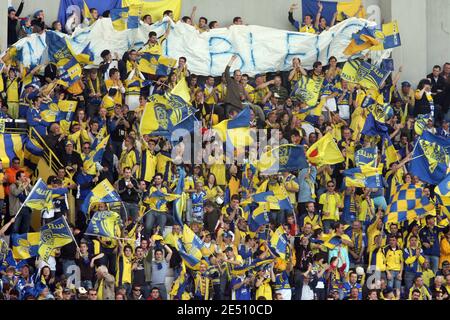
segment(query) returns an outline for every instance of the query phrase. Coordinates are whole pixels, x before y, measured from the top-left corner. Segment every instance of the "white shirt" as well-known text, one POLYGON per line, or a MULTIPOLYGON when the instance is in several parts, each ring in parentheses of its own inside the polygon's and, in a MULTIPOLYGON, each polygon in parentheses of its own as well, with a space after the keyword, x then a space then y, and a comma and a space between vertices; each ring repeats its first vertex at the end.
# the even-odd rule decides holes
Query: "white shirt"
POLYGON ((302 291, 301 300, 314 300, 314 293, 312 289, 311 289, 309 285, 305 285, 305 283, 302 288, 302 291))

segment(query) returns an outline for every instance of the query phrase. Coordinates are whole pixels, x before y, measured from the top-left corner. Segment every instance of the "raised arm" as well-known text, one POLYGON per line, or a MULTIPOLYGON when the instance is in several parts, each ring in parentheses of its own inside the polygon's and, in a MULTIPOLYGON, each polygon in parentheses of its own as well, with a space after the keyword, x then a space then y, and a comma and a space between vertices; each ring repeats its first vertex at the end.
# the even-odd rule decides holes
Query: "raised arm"
POLYGON ((167 262, 169 263, 172 256, 173 252, 168 245, 166 245, 165 243, 164 248, 166 251, 167 252, 166 261, 167 262))
POLYGON ((299 21, 296 21, 293 17, 293 11, 298 8, 298 4, 292 4, 289 9, 288 18, 289 22, 298 30, 300 29, 300 25, 299 21))
POLYGON ((190 18, 192 22, 193 24, 194 22, 195 14, 197 9, 197 8, 198 7, 194 6, 191 13, 190 18))
POLYGON ((318 5, 319 9, 316 15, 315 24, 314 26, 317 31, 319 27, 319 23, 323 9, 323 5, 319 0, 318 5))

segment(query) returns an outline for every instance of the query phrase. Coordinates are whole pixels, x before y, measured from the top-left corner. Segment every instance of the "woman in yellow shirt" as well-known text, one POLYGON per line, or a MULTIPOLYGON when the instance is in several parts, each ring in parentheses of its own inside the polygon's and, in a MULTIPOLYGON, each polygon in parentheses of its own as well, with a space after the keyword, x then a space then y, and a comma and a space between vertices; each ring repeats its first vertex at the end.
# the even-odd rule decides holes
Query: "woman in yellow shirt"
POLYGON ((112 68, 109 72, 110 79, 106 80, 105 81, 105 85, 108 92, 111 88, 117 89, 117 91, 113 98, 114 98, 114 102, 121 105, 123 104, 122 97, 126 90, 121 80, 120 79, 120 73, 118 69, 114 68, 112 68))
POLYGON ((211 173, 208 176, 207 182, 204 186, 204 190, 206 193, 205 200, 216 201, 217 197, 223 196, 223 190, 218 186, 217 186, 215 174, 211 173))

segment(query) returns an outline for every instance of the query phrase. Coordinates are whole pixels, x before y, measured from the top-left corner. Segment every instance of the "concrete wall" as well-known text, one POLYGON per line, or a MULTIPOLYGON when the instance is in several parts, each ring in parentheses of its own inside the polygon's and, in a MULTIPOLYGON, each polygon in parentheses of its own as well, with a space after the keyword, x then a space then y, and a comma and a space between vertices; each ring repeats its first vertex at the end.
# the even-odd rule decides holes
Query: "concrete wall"
POLYGON ((437 64, 442 66, 444 62, 450 62, 450 22, 449 18, 450 12, 450 0, 427 0, 427 45, 428 53, 427 70, 429 74, 433 66, 437 64))
POLYGON ((427 13, 427 0, 396 0, 392 2, 392 10, 391 12, 393 19, 398 20, 401 36, 402 46, 394 50, 393 56, 397 69, 400 65, 404 66, 404 71, 401 80, 409 80, 413 82, 413 86, 427 74, 428 57, 427 52, 427 13))
MULTIPOLYGON (((393 54, 396 62, 396 67, 403 65, 405 69, 401 80, 409 80, 416 83, 428 73, 434 64, 442 64, 450 59, 450 19, 450 0, 362 0, 367 9, 372 5, 380 6, 381 22, 388 22, 396 18, 399 22, 403 47, 395 49, 393 54)), ((197 6, 196 22, 200 16, 205 16, 210 20, 217 20, 222 27, 231 24, 233 16, 241 16, 245 23, 259 25, 288 30, 293 30, 287 19, 287 12, 291 3, 300 3, 300 0, 183 0, 182 15, 190 15, 193 5, 197 6)), ((24 14, 32 14, 38 9, 44 9, 46 14, 46 20, 48 24, 56 20, 59 7, 59 0, 26 0, 24 14)), ((16 9, 21 0, 10 0, 16 9)), ((294 17, 298 19, 301 15, 301 8, 294 13, 294 17)), ((4 6, 7 0, 0 0, 0 6, 4 6)), ((0 33, 0 39, 7 34, 0 33)))

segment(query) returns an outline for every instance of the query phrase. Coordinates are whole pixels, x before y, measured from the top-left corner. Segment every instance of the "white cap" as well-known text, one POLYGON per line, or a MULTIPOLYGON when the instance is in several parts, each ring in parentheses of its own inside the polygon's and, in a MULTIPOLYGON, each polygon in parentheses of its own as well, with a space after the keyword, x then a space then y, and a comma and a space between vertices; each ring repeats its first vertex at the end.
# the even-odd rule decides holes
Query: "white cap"
POLYGON ((87 292, 87 290, 83 287, 79 287, 78 290, 79 294, 86 294, 87 292))

